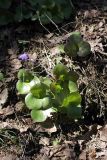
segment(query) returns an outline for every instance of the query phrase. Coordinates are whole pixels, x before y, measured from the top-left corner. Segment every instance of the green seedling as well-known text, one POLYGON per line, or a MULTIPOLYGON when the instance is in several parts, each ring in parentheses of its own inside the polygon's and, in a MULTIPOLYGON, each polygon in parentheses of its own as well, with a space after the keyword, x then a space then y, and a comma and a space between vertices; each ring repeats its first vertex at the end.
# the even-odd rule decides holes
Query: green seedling
POLYGON ((0 72, 0 81, 3 81, 4 80, 4 76, 2 72, 0 72))
POLYGON ((55 113, 65 113, 70 117, 74 119, 80 118, 81 116, 81 96, 79 93, 77 84, 78 76, 74 71, 69 71, 67 67, 60 63, 55 66, 53 70, 54 79, 46 77, 39 77, 35 76, 30 72, 24 69, 21 69, 18 74, 18 79, 19 79, 16 85, 17 89, 19 94, 25 94, 25 103, 27 107, 27 108, 31 110, 31 116, 34 121, 38 122, 42 122, 46 120, 47 118, 52 116, 54 112, 55 113))
POLYGON ((85 57, 91 53, 91 48, 90 44, 82 39, 80 32, 73 32, 70 37, 69 37, 67 42, 64 48, 65 54, 66 54, 71 57, 77 57, 77 56, 81 57, 85 57))

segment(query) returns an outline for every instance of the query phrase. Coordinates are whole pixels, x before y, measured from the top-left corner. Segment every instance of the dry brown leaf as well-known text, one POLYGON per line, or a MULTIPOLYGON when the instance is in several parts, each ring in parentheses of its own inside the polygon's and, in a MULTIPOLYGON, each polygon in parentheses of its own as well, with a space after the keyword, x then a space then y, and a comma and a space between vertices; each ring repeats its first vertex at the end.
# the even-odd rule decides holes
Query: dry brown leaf
POLYGON ((22 111, 24 107, 24 103, 21 101, 19 102, 17 102, 14 107, 16 112, 21 112, 22 111))
POLYGON ((49 138, 45 137, 41 137, 40 142, 39 140, 39 144, 41 144, 47 146, 49 145, 49 138))
POLYGON ((95 160, 96 156, 96 151, 95 147, 94 147, 90 149, 88 155, 88 160, 95 160))
POLYGON ((0 108, 2 108, 7 101, 8 97, 8 89, 6 87, 0 94, 0 108))
POLYGON ((100 132, 100 140, 103 141, 107 142, 107 123, 105 126, 101 128, 99 132, 100 132))
POLYGON ((16 155, 8 154, 4 155, 0 155, 0 160, 18 160, 16 155))
POLYGON ((10 106, 8 106, 0 110, 0 115, 2 115, 4 117, 10 115, 12 115, 14 112, 14 108, 10 106))
POLYGON ((0 125, 0 129, 4 129, 5 128, 10 129, 14 128, 20 131, 20 133, 26 132, 28 129, 29 128, 33 125, 31 123, 27 124, 26 123, 26 122, 19 121, 21 122, 14 120, 10 120, 12 121, 8 120, 5 122, 1 122, 0 125), (24 123, 25 123, 25 124, 24 125, 24 123))
POLYGON ((79 156, 79 160, 86 160, 86 151, 82 151, 82 152, 79 156))
POLYGON ((11 67, 14 69, 11 69, 15 71, 21 68, 22 66, 21 62, 17 59, 13 59, 11 62, 11 67))

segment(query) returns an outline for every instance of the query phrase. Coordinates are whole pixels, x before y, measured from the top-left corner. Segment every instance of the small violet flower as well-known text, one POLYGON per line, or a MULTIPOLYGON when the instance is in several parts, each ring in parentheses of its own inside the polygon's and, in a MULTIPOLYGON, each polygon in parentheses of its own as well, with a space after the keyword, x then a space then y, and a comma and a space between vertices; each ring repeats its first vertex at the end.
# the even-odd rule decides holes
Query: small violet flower
POLYGON ((18 57, 18 59, 23 61, 27 61, 29 58, 28 54, 26 52, 22 54, 18 57))

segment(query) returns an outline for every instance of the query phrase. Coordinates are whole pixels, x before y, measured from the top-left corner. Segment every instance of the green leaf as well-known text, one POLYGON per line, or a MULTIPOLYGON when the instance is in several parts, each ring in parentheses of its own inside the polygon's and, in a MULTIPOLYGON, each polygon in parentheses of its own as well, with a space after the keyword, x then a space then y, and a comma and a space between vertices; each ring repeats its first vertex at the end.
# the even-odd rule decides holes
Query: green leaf
POLYGON ((0 81, 3 81, 4 80, 4 76, 2 72, 0 72, 0 81))
POLYGON ((50 87, 52 93, 53 93, 55 100, 54 99, 55 103, 55 104, 59 105, 57 104, 62 105, 62 103, 64 99, 64 98, 68 96, 69 92, 68 84, 66 82, 61 84, 53 82, 50 87))
POLYGON ((50 87, 51 82, 52 83, 51 79, 47 77, 43 77, 41 80, 43 84, 44 83, 47 87, 50 87))
POLYGON ((40 110, 32 110, 31 112, 31 116, 34 121, 38 122, 42 122, 46 120, 47 118, 47 116, 44 111, 40 110))
MULTIPOLYGON (((35 85, 41 82, 40 81, 38 78, 39 77, 34 77, 34 79, 29 82, 23 82, 20 80, 19 79, 16 85, 16 87, 19 93, 21 94, 25 94, 29 93, 31 88, 35 85)), ((25 80, 28 81, 28 79, 25 80)))
POLYGON ((73 81, 73 82, 77 82, 78 78, 79 80, 79 75, 74 71, 70 71, 67 79, 73 81))
POLYGON ((64 49, 66 54, 69 56, 76 57, 77 55, 77 53, 79 50, 78 44, 82 41, 82 38, 80 32, 73 32, 70 37, 69 37, 64 49))
POLYGON ((41 82, 40 81, 38 77, 36 75, 33 80, 30 81, 30 86, 32 87, 37 84, 41 82))
POLYGON ((42 99, 42 108, 45 109, 49 107, 50 107, 51 102, 49 97, 46 97, 42 99))
POLYGON ((77 55, 77 53, 79 49, 78 50, 78 46, 73 40, 72 42, 71 40, 67 42, 64 48, 65 53, 69 56, 76 57, 77 55))
POLYGON ((64 49, 64 45, 62 44, 57 46, 59 47, 58 48, 61 53, 65 53, 64 49))
POLYGON ((34 97, 35 96, 37 98, 42 98, 46 96, 46 85, 42 83, 38 83, 34 85, 31 89, 32 90, 30 90, 34 97))
POLYGON ((77 105, 79 106, 69 106, 67 109, 67 115, 72 118, 74 119, 81 118, 82 112, 82 110, 81 105, 77 105))
POLYGON ((63 9, 65 19, 68 19, 70 17, 71 13, 74 13, 73 7, 72 9, 70 4, 68 7, 68 4, 66 8, 65 6, 63 9))
POLYGON ((34 97, 30 92, 25 98, 25 102, 26 106, 30 109, 40 109, 42 106, 42 99, 38 99, 34 97))
POLYGON ((58 64, 54 67, 53 74, 57 77, 55 78, 60 78, 62 76, 66 76, 68 72, 67 67, 62 64, 58 64))
POLYGON ((23 82, 27 82, 27 83, 31 81, 31 79, 32 81, 34 77, 31 72, 28 71, 24 69, 20 69, 18 73, 18 79, 23 82))
POLYGON ((0 11, 0 25, 6 25, 11 22, 13 22, 13 15, 10 11, 2 9, 0 11))
POLYGON ((80 32, 72 32, 70 37, 67 39, 71 42, 76 42, 74 43, 78 44, 83 40, 80 32))
POLYGON ((30 109, 37 109, 35 110, 41 109, 45 109, 49 107, 50 103, 50 98, 48 97, 46 97, 42 99, 38 99, 34 97, 30 92, 25 98, 25 102, 26 106, 30 109))
POLYGON ((76 106, 80 104, 81 102, 81 94, 80 96, 79 92, 75 92, 71 93, 68 97, 65 98, 63 102, 62 107, 67 107, 71 105, 72 106, 76 106))
POLYGON ((77 84, 72 81, 69 81, 68 87, 69 86, 70 93, 75 92, 79 91, 78 90, 77 84))
POLYGON ((63 90, 61 86, 61 85, 55 82, 54 82, 52 83, 51 84, 50 88, 52 92, 52 93, 56 94, 61 92, 63 90))
POLYGON ((91 53, 91 47, 89 43, 84 41, 83 40, 81 36, 80 32, 73 32, 71 36, 68 38, 68 42, 66 44, 64 48, 66 54, 73 57, 76 57, 77 55, 81 57, 84 57, 91 53))
POLYGON ((12 1, 10 0, 0 0, 0 8, 7 9, 11 6, 12 1))
POLYGON ((89 43, 84 41, 83 40, 80 44, 79 42, 79 51, 77 53, 80 57, 84 57, 90 54, 91 52, 91 47, 89 43))
POLYGON ((19 79, 16 85, 16 87, 19 93, 21 94, 25 94, 29 93, 31 87, 30 84, 31 83, 21 82, 19 79))
POLYGON ((53 112, 57 112, 56 111, 54 108, 50 108, 46 110, 33 110, 31 111, 31 115, 32 119, 36 121, 37 122, 42 122, 46 120, 48 118, 46 117, 51 117, 51 113, 53 112))

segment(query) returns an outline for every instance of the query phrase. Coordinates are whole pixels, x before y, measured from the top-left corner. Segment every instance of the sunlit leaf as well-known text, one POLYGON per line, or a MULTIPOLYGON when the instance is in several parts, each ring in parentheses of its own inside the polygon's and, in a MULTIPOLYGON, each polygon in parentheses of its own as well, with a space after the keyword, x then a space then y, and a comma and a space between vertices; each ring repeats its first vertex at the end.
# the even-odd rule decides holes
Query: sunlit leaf
POLYGON ((33 95, 37 98, 42 98, 46 96, 46 85, 42 83, 38 83, 34 85, 31 89, 32 90, 30 90, 33 95))
POLYGON ((46 110, 32 110, 31 112, 31 116, 34 121, 38 122, 42 122, 46 120, 48 118, 46 117, 51 117, 51 113, 56 112, 56 110, 52 108, 50 108, 46 110))
POLYGON ((26 106, 30 109, 40 109, 42 106, 42 99, 38 99, 34 97, 30 92, 25 98, 25 102, 26 106))
POLYGON ((19 93, 21 94, 25 94, 29 93, 31 87, 29 83, 25 82, 21 82, 19 79, 16 85, 16 87, 19 93))
POLYGON ((41 108, 44 109, 48 108, 50 105, 50 98, 48 97, 46 97, 42 99, 35 98, 30 92, 25 98, 25 102, 26 106, 30 109, 36 109, 36 110, 41 108))
POLYGON ((23 82, 30 82, 34 77, 31 72, 28 71, 24 69, 20 69, 18 73, 18 79, 23 82))
POLYGON ((81 102, 81 94, 80 96, 79 92, 74 92, 72 93, 67 97, 64 99, 62 106, 67 107, 70 105, 75 106, 80 104, 81 102))
POLYGON ((45 77, 43 78, 42 79, 42 83, 43 83, 47 86, 49 87, 52 82, 50 78, 46 77, 45 77))
POLYGON ((47 116, 44 111, 40 110, 32 110, 31 112, 31 116, 34 121, 38 122, 42 122, 46 120, 47 118, 47 116))
POLYGON ((70 93, 75 92, 79 91, 78 90, 77 84, 72 81, 69 81, 68 87, 69 86, 70 93))
POLYGON ((55 82, 51 83, 51 87, 50 85, 51 91, 55 94, 59 93, 63 90, 61 86, 61 85, 55 82))
POLYGON ((50 104, 51 106, 50 98, 48 97, 46 97, 42 99, 42 107, 46 109, 46 108, 51 107, 50 104))

